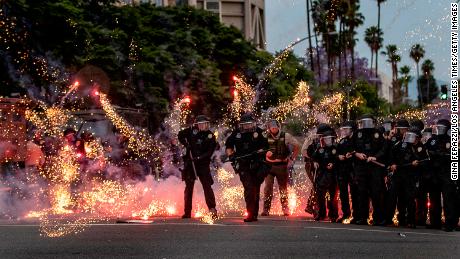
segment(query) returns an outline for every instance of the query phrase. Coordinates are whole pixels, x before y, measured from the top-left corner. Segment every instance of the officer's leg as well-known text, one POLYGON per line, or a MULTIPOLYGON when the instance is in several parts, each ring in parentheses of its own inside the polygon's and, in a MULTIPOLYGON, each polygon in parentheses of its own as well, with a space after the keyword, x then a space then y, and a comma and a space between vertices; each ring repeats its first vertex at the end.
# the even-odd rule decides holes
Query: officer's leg
POLYGON ((408 180, 407 184, 406 193, 407 201, 406 199, 407 209, 407 220, 408 226, 413 227, 415 227, 416 219, 415 212, 416 214, 416 204, 415 200, 416 196, 416 180, 415 176, 411 175, 407 175, 408 180))
POLYGON ((260 194, 260 190, 261 184, 258 180, 254 179, 253 180, 253 187, 254 195, 253 193, 254 198, 253 211, 253 218, 257 220, 258 215, 259 211, 260 194))
POLYGON ((374 224, 380 225, 384 223, 385 218, 383 206, 384 206, 384 182, 383 173, 380 168, 375 168, 371 172, 371 197, 373 209, 373 218, 374 224))
POLYGON ((255 205, 257 197, 256 196, 256 186, 252 178, 251 173, 250 171, 245 171, 240 173, 240 179, 243 185, 244 189, 244 196, 246 204, 246 209, 248 214, 247 218, 250 219, 254 218, 255 214, 255 205))
POLYGON ((423 178, 419 176, 418 181, 418 186, 416 186, 416 224, 422 226, 426 225, 427 209, 427 187, 425 182, 423 178))
POLYGON ((192 199, 194 186, 195 180, 191 179, 186 179, 185 181, 186 187, 185 185, 184 196, 184 217, 189 217, 191 216, 192 206, 192 199))
POLYGON ((359 201, 358 186, 356 182, 356 177, 352 176, 354 177, 351 177, 350 186, 350 190, 352 206, 352 213, 353 221, 356 221, 359 217, 359 201))
POLYGON ((328 185, 329 198, 328 205, 328 216, 329 218, 332 222, 336 222, 338 217, 338 204, 336 194, 337 187, 337 183, 335 177, 331 175, 329 178, 328 185))
POLYGON ((361 167, 356 169, 356 176, 358 191, 358 204, 359 216, 356 223, 361 224, 367 224, 367 219, 369 215, 369 192, 368 173, 366 169, 361 167))
POLYGON ((283 167, 280 167, 276 174, 276 177, 279 188, 280 196, 280 200, 283 212, 285 216, 289 215, 288 196, 288 192, 287 188, 288 184, 288 176, 287 167, 285 166, 281 166, 283 167))
POLYGON ((400 173, 396 172, 391 176, 387 176, 387 189, 385 193, 385 218, 386 224, 391 224, 393 223, 393 219, 397 205, 398 195, 398 189, 401 184, 399 180, 399 174, 400 173))
POLYGON ((208 209, 215 209, 216 206, 215 197, 212 187, 213 181, 210 172, 204 172, 203 175, 199 175, 199 178, 203 188, 205 199, 208 209))
MULTIPOLYGON (((269 215, 273 194, 274 175, 270 172, 271 173, 267 175, 264 181, 265 184, 264 189, 264 207, 263 216, 265 215, 269 215)), ((271 171, 274 169, 272 167, 271 171)))
POLYGON ((407 188, 410 188, 407 186, 407 182, 406 180, 407 176, 403 175, 407 172, 400 172, 395 179, 396 190, 397 196, 398 220, 399 226, 406 226, 407 222, 406 213, 407 215, 407 199, 408 201, 407 192, 407 188))
POLYGON ((344 219, 350 217, 351 213, 350 211, 349 196, 348 185, 349 187, 349 177, 347 176, 348 172, 344 171, 340 171, 338 176, 337 183, 338 181, 339 192, 341 203, 341 209, 343 214, 342 217, 344 219))
POLYGON ((325 202, 326 204, 325 198, 327 190, 327 179, 324 178, 326 178, 325 173, 321 172, 317 172, 319 173, 319 175, 316 180, 315 187, 317 194, 317 202, 319 211, 317 216, 314 220, 320 220, 325 218, 326 214, 326 207, 325 202))
POLYGON ((446 175, 448 176, 443 176, 442 181, 442 192, 443 204, 445 219, 445 227, 446 231, 452 231, 457 227, 458 223, 458 218, 455 207, 456 205, 456 186, 455 182, 450 179, 450 175, 446 175))
POLYGON ((437 183, 433 183, 430 189, 429 195, 430 205, 430 228, 441 228, 441 215, 442 211, 441 204, 441 194, 439 186, 437 183))

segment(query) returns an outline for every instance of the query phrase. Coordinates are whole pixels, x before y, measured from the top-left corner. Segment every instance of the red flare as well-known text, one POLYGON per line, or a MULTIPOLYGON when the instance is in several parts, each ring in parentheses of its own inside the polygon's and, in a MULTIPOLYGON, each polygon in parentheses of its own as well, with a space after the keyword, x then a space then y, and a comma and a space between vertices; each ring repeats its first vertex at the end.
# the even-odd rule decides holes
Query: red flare
POLYGON ((235 89, 234 88, 233 93, 234 98, 238 97, 238 91, 235 89))
POLYGON ((191 98, 189 96, 185 96, 187 97, 184 97, 183 102, 187 103, 188 104, 192 103, 191 102, 191 98))
POLYGON ((240 79, 236 76, 232 76, 234 77, 232 78, 234 81, 238 81, 240 79))

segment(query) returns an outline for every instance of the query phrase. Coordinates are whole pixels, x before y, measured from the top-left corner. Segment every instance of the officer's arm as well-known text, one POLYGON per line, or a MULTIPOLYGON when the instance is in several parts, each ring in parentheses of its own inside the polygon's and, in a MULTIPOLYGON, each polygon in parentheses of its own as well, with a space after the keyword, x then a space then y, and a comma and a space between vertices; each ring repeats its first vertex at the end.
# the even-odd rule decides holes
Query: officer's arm
POLYGON ((377 151, 375 155, 374 155, 378 162, 379 161, 383 161, 381 160, 385 158, 385 155, 387 151, 388 146, 385 143, 383 136, 379 133, 379 139, 378 144, 380 147, 377 151))
POLYGON ((178 135, 178 139, 181 144, 185 146, 188 146, 187 136, 188 128, 180 131, 179 131, 178 135))
POLYGON ((217 143, 216 140, 215 135, 211 133, 208 133, 212 135, 211 137, 212 138, 208 140, 210 143, 207 150, 202 155, 197 158, 198 160, 209 159, 213 154, 216 148, 217 143))

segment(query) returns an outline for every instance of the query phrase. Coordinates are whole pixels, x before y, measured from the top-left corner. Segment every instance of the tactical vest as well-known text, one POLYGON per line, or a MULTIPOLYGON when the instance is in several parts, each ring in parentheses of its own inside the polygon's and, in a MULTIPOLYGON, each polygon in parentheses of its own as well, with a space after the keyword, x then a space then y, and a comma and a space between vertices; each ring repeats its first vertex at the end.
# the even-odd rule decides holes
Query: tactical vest
POLYGON ((270 134, 267 135, 270 151, 274 152, 271 158, 271 159, 276 160, 274 159, 279 159, 283 160, 287 158, 289 155, 289 150, 285 142, 285 132, 281 132, 279 137, 280 138, 276 139, 270 134))

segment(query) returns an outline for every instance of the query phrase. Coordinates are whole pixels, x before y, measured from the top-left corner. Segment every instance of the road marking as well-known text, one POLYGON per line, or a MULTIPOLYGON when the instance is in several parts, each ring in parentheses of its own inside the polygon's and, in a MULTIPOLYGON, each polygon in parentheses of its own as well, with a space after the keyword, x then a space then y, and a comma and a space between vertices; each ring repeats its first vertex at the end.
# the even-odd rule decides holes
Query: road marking
MULTIPOLYGON (((404 231, 404 229, 387 230, 377 229, 364 229, 360 228, 338 227, 305 226, 274 225, 260 224, 261 221, 248 224, 240 223, 242 224, 225 224, 219 223, 209 224, 198 222, 154 222, 146 224, 132 223, 100 223, 88 224, 89 227, 94 226, 163 226, 172 225, 183 226, 192 225, 199 226, 203 226, 230 227, 254 227, 261 228, 259 227, 278 228, 295 228, 308 229, 331 230, 361 231, 366 232, 393 233, 396 234, 400 233, 409 234, 420 235, 437 236, 454 237, 458 237, 458 235, 452 234, 443 234, 423 232, 408 231, 404 231)), ((1 224, 0 227, 39 227, 39 224, 20 224, 16 225, 12 224, 1 224)), ((299 222, 299 220, 293 222, 299 222)), ((72 223, 67 225, 73 225, 72 223)))

